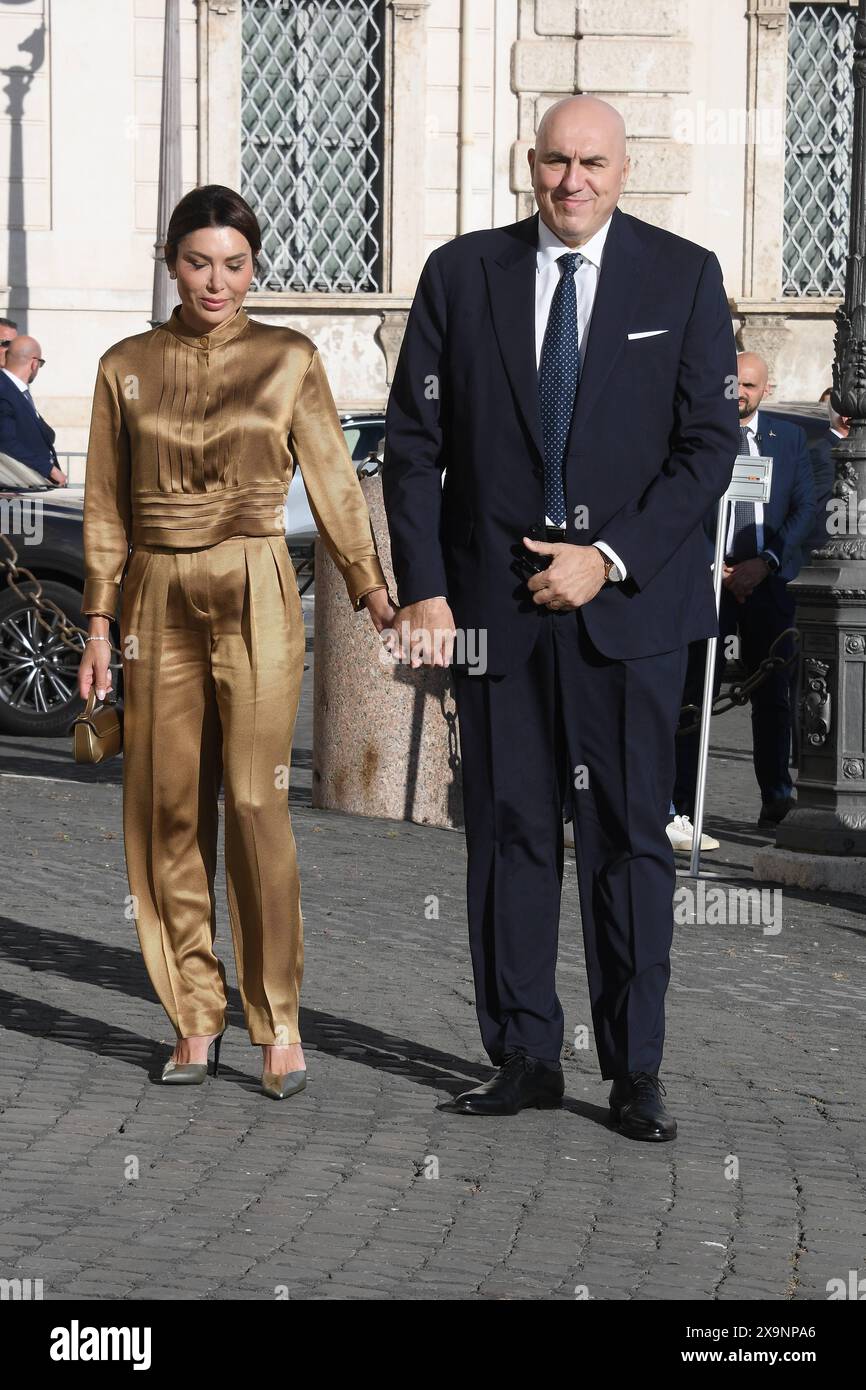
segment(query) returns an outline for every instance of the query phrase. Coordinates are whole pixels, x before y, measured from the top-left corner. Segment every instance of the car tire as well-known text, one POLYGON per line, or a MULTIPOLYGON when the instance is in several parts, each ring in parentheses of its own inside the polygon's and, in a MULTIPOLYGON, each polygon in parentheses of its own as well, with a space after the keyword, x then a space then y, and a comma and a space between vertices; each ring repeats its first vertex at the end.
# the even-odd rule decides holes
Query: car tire
MULTIPOLYGON (((77 692, 77 672, 80 659, 62 643, 34 621, 35 606, 9 587, 0 591, 0 733, 57 738, 69 734, 72 722, 84 706, 77 692), (36 695, 28 696, 22 705, 12 704, 12 685, 17 660, 27 656, 28 648, 38 657, 48 656, 56 680, 40 682, 38 704, 36 695), (62 699, 58 685, 72 692, 69 699, 62 699)), ((41 582, 42 594, 59 607, 73 626, 86 628, 87 620, 81 611, 82 593, 61 582, 46 580, 41 582)), ((114 691, 120 695, 121 661, 115 656, 112 666, 114 691)), ((24 595, 35 590, 32 582, 24 581, 18 585, 24 595)), ((110 635, 114 644, 118 644, 117 628, 112 624, 110 635)), ((52 620, 48 614, 42 614, 47 622, 52 620)))

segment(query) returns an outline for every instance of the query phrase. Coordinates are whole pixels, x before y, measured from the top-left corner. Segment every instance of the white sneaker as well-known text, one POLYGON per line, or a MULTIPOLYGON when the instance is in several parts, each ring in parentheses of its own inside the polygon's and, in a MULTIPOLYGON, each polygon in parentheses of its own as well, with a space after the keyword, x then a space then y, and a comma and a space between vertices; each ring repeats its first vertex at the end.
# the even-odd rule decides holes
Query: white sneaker
MULTIPOLYGON (((673 819, 666 827, 668 837, 673 847, 676 852, 691 853, 693 847, 694 829, 688 816, 675 815, 673 819)), ((720 847, 719 841, 708 835, 702 833, 701 840, 701 852, 716 850, 720 847)))

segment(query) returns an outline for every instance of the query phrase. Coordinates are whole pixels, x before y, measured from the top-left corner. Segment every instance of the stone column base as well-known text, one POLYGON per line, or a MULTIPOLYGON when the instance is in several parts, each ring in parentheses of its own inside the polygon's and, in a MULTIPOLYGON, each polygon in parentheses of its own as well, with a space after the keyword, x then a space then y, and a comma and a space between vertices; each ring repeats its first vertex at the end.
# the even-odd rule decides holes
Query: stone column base
MULTIPOLYGON (((316 544, 313 795, 313 807, 455 829, 463 827, 462 774, 452 672, 441 668, 417 668, 382 661, 382 644, 367 613, 353 612, 343 581, 320 540, 316 544)), ((393 599, 396 595, 380 476, 361 479, 382 566, 393 599)))
POLYGON ((753 864, 754 878, 809 890, 825 890, 842 893, 866 894, 866 857, 844 857, 814 854, 767 847, 756 852, 753 864))

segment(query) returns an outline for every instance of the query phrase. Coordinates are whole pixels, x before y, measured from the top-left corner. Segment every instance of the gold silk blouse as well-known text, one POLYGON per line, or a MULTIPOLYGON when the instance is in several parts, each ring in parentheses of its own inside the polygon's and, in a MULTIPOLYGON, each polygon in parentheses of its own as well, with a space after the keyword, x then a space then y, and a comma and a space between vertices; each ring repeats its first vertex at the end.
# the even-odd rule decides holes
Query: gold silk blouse
POLYGON ((287 327, 261 324, 249 318, 244 308, 205 335, 192 336, 180 321, 177 306, 164 324, 116 343, 100 358, 93 400, 84 491, 84 613, 114 616, 131 544, 154 545, 177 549, 204 547, 234 535, 284 535, 284 506, 296 462, 300 466, 310 506, 322 540, 341 574, 355 609, 369 590, 385 586, 366 503, 349 453, 319 351, 306 335, 287 327))

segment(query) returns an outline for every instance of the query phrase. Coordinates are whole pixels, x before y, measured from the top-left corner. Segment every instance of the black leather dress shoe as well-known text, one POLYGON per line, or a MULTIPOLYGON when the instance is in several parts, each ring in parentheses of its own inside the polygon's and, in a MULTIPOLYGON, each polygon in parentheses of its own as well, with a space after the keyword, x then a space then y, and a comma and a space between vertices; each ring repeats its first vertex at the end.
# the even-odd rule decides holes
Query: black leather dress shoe
POLYGON ((768 803, 762 803, 761 810, 757 823, 759 828, 764 828, 778 825, 797 804, 796 798, 790 796, 780 798, 768 803))
POLYGON ((516 1114, 524 1107, 556 1108, 561 1105, 564 1092, 564 1079, 561 1067, 556 1068, 524 1054, 518 1053, 511 1055, 488 1082, 458 1096, 454 1103, 458 1113, 474 1115, 505 1115, 516 1114))
POLYGON ((615 1079, 611 1089, 609 1100, 612 1121, 623 1135, 635 1139, 662 1142, 674 1139, 677 1132, 677 1123, 666 1109, 661 1097, 665 1094, 665 1088, 654 1073, 635 1072, 624 1077, 615 1079))

